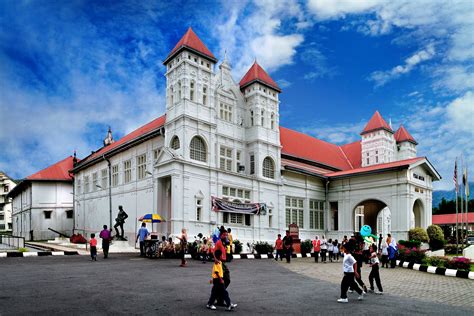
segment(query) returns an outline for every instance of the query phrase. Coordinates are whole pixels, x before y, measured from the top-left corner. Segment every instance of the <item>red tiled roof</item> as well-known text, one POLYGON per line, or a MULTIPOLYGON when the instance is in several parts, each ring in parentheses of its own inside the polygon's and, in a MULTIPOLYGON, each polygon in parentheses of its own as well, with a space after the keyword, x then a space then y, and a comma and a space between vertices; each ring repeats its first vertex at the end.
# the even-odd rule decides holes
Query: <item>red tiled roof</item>
POLYGON ((102 148, 91 155, 84 159, 81 163, 85 163, 86 161, 90 161, 97 157, 101 156, 106 153, 124 144, 136 139, 141 136, 158 129, 162 127, 166 120, 166 115, 162 115, 156 119, 142 126, 128 134, 111 144, 102 148))
POLYGON ((361 141, 358 141, 351 143, 340 146, 345 155, 350 162, 352 168, 360 168, 362 164, 361 157, 361 141))
POLYGON ((73 168, 73 158, 74 157, 70 156, 46 168, 31 175, 26 178, 26 180, 53 180, 68 181, 72 181, 72 177, 70 176, 68 171, 73 168))
POLYGON ((296 161, 282 158, 281 163, 282 167, 291 167, 301 169, 309 172, 323 175, 331 172, 333 171, 329 170, 301 162, 296 161))
MULTIPOLYGON (((456 214, 442 214, 440 215, 432 215, 432 224, 440 225, 445 224, 456 224, 456 214)), ((467 213, 468 221, 468 223, 474 223, 474 212, 469 212, 471 213, 467 213)), ((458 223, 461 223, 462 219, 461 218, 461 214, 458 214, 458 223)), ((466 217, 464 213, 463 219, 464 217, 464 222, 466 217)))
POLYGON ((275 82, 265 71, 256 61, 254 63, 248 71, 241 80, 239 84, 241 89, 242 89, 246 86, 256 81, 258 81, 278 91, 279 92, 281 92, 281 90, 277 84, 275 82))
POLYGON ((200 53, 214 60, 216 60, 215 56, 211 52, 199 38, 194 32, 190 26, 186 32, 173 49, 165 60, 165 62, 174 54, 183 47, 187 47, 200 53))
POLYGON ((282 153, 290 156, 297 157, 319 163, 342 170, 352 169, 351 165, 344 153, 342 149, 338 146, 318 139, 302 133, 282 127, 280 127, 280 140, 282 147, 282 153))
POLYGON ((390 127, 382 117, 378 111, 376 111, 365 127, 364 129, 361 133, 361 135, 369 132, 374 131, 381 129, 384 129, 393 133, 392 129, 390 127))
POLYGON ((418 158, 414 158, 403 160, 387 163, 380 164, 364 167, 362 167, 350 170, 340 171, 327 174, 326 175, 326 176, 331 177, 335 177, 349 175, 353 174, 369 172, 374 171, 399 167, 406 166, 419 161, 425 159, 425 157, 416 157, 418 158))
POLYGON ((394 135, 395 140, 399 143, 404 141, 408 141, 415 144, 416 146, 417 142, 415 140, 407 130, 401 125, 394 135))

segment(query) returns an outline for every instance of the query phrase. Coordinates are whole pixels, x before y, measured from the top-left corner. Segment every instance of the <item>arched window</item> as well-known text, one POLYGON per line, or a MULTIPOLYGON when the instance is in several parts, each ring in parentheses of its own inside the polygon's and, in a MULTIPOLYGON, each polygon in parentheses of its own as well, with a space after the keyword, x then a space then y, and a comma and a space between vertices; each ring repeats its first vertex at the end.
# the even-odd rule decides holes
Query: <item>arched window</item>
POLYGON ((191 81, 190 86, 190 100, 193 101, 194 101, 195 88, 195 84, 194 81, 191 81))
POLYGON ((275 117, 274 113, 271 113, 271 128, 273 131, 275 124, 275 117))
POLYGON ((252 111, 250 111, 250 122, 251 124, 249 125, 254 126, 254 112, 252 111))
POLYGON ((261 111, 261 125, 263 128, 264 124, 264 116, 265 114, 263 108, 261 111))
POLYGON ((182 86, 180 81, 178 81, 178 100, 181 100, 182 96, 182 86))
POLYGON ((267 178, 274 179, 275 167, 273 160, 269 157, 266 157, 263 162, 263 176, 267 178))
POLYGON ((190 158, 194 160, 205 162, 207 161, 207 151, 206 146, 204 141, 201 137, 197 136, 196 136, 191 140, 190 147, 190 158))
POLYGON ((207 87, 205 84, 203 87, 203 105, 207 105, 207 87))
POLYGON ((178 136, 173 136, 172 140, 171 141, 170 147, 174 150, 176 150, 180 148, 180 141, 178 136))
POLYGON ((170 92, 170 100, 172 106, 174 103, 174 90, 172 86, 171 85, 170 92))

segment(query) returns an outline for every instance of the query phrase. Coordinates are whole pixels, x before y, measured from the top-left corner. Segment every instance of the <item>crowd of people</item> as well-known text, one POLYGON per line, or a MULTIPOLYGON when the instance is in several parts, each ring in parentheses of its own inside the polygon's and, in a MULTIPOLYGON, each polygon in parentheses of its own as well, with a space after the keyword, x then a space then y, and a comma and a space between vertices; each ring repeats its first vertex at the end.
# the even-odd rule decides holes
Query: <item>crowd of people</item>
MULTIPOLYGON (((348 303, 347 292, 355 292, 359 294, 358 299, 362 300, 367 293, 384 294, 379 272, 380 265, 384 268, 395 268, 396 264, 397 242, 388 233, 385 239, 381 233, 376 240, 363 238, 359 233, 355 233, 349 238, 345 235, 342 240, 334 239, 326 239, 324 235, 315 237, 312 241, 312 250, 316 263, 339 262, 342 257, 344 275, 341 284, 341 295, 337 301, 341 303, 348 303), (371 267, 371 271, 368 277, 370 288, 365 285, 361 273, 361 268, 364 263, 371 267)), ((227 310, 233 310, 238 304, 232 304, 227 289, 230 283, 230 272, 225 262, 232 261, 234 248, 231 228, 226 229, 222 225, 208 237, 199 234, 195 241, 195 248, 197 256, 203 263, 213 260, 213 265, 210 283, 213 285, 207 307, 214 311, 217 305, 225 306, 227 310)), ((158 248, 161 257, 174 257, 178 254, 181 261, 180 267, 186 267, 185 253, 188 246, 188 237, 184 227, 178 237, 179 247, 174 243, 172 238, 167 238, 163 236, 158 248)), ((279 233, 274 245, 275 255, 275 260, 286 258, 286 262, 290 264, 293 251, 293 239, 288 229, 284 238, 279 233)), ((112 238, 111 230, 105 225, 99 236, 102 240, 104 258, 107 258, 109 245, 112 238)), ((140 250, 141 256, 145 256, 145 241, 150 235, 144 222, 137 234, 136 242, 140 241, 140 250)), ((97 252, 95 234, 91 234, 90 243, 91 259, 96 262, 97 252)))

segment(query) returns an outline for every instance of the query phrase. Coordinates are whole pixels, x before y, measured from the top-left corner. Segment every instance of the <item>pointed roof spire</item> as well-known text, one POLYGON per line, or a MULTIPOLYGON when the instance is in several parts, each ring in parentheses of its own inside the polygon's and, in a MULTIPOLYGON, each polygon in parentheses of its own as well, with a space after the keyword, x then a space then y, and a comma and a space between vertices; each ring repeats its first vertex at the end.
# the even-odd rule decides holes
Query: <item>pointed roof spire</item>
POLYGON ((219 67, 220 69, 225 68, 228 70, 232 69, 231 68, 230 64, 227 57, 227 52, 225 49, 224 55, 224 59, 222 63, 221 63, 219 67))
POLYGON ((362 130, 361 135, 374 131, 378 130, 383 129, 389 132, 393 133, 393 131, 387 123, 383 118, 378 111, 376 111, 365 127, 363 131, 362 130))
POLYGON ((255 82, 259 82, 281 93, 281 90, 277 84, 257 62, 255 58, 254 63, 248 71, 241 80, 239 84, 241 89, 243 89, 247 86, 255 82))
POLYGON ((413 143, 415 145, 417 145, 418 144, 408 131, 405 129, 403 125, 400 125, 399 129, 396 132, 394 136, 395 139, 397 143, 403 142, 406 141, 413 143))
POLYGON ((206 46, 194 32, 190 26, 183 36, 178 42, 163 63, 165 65, 178 53, 183 49, 187 49, 201 56, 214 62, 217 62, 217 60, 210 50, 206 46))

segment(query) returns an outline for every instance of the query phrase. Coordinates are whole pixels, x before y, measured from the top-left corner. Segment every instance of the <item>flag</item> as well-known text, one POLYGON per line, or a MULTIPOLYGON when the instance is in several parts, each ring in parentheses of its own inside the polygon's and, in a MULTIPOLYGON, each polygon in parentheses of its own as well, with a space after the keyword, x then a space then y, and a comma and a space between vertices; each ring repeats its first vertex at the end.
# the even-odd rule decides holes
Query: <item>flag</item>
POLYGON ((457 194, 459 191, 458 179, 457 174, 457 160, 456 158, 454 172, 453 181, 455 185, 455 188, 457 194))
POLYGON ((465 193, 466 197, 469 197, 469 191, 468 174, 467 167, 464 168, 463 177, 463 184, 465 188, 465 193))

